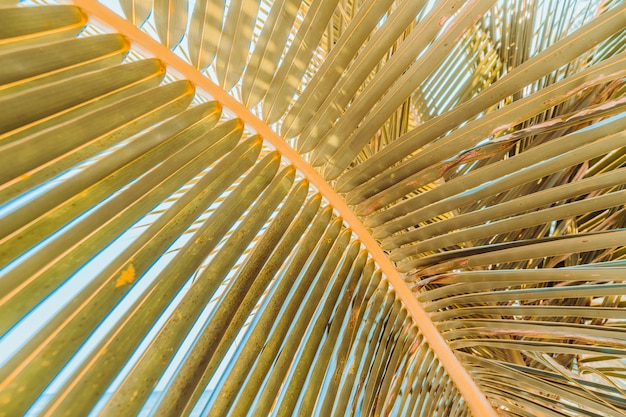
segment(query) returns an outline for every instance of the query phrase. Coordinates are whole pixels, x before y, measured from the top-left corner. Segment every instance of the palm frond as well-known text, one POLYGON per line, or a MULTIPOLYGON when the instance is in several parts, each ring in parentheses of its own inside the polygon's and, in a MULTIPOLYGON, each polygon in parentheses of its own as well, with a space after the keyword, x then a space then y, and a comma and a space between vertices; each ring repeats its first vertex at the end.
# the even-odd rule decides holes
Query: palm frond
POLYGON ((0 323, 0 416, 29 415, 395 415, 620 416, 626 412, 625 280, 626 234, 624 79, 626 5, 621 0, 541 0, 247 1, 122 0, 117 4, 75 0, 75 6, 7 2, 0 2, 0 323))

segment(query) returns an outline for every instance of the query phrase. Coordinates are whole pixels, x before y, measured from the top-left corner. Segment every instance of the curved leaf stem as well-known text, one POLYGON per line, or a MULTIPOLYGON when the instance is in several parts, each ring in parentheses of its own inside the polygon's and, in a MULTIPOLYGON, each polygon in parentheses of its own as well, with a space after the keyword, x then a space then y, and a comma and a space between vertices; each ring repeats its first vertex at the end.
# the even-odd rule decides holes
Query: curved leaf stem
POLYGON ((90 19, 127 37, 136 49, 158 58, 167 64, 169 71, 192 82, 200 89, 222 104, 225 111, 229 110, 243 121, 249 129, 259 134, 297 169, 323 196, 356 235, 382 271, 441 363, 463 396, 468 406, 475 416, 495 417, 498 415, 468 372, 439 333, 430 317, 419 303, 395 267, 361 221, 325 179, 307 162, 281 137, 243 105, 230 96, 227 92, 204 76, 196 69, 167 48, 103 5, 94 0, 71 0, 74 4, 88 13, 90 19))

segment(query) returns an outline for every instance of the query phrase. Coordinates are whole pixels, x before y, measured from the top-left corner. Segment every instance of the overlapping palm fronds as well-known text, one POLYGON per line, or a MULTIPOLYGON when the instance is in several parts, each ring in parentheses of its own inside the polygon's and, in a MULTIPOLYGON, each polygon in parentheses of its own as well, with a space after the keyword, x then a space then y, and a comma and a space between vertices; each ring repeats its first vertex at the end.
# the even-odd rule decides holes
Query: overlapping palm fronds
POLYGON ((626 413, 625 391, 626 127, 626 4, 618 0, 447 0, 195 1, 119 1, 127 22, 93 0, 75 0, 75 6, 3 3, 0 13, 0 347, 0 415, 350 415, 398 415, 619 416, 626 413))

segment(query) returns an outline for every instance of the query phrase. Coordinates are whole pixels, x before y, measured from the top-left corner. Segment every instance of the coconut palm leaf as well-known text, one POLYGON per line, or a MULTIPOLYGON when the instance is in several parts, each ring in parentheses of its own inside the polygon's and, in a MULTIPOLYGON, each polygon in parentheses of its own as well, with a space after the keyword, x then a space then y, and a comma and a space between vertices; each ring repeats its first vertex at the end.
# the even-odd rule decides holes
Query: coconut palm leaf
POLYGON ((619 416, 626 413, 626 292, 625 95, 626 3, 616 0, 350 1, 117 1, 74 0, 72 4, 0 1, 0 366, 0 415, 266 415, 619 416))

